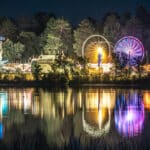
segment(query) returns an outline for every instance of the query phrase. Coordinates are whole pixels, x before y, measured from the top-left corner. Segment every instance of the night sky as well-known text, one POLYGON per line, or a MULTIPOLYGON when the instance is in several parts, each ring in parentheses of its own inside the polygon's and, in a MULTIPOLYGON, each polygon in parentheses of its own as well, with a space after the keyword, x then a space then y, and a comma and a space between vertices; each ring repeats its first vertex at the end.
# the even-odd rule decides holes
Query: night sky
POLYGON ((117 12, 121 13, 129 11, 129 12, 134 13, 137 6, 141 5, 142 3, 150 12, 150 0, 0 0, 0 16, 18 17, 21 16, 30 16, 34 14, 39 11, 44 11, 54 13, 55 15, 60 17, 63 16, 68 19, 73 23, 77 23, 83 19, 84 18, 88 17, 92 17, 99 20, 103 17, 105 13, 110 12, 117 12))

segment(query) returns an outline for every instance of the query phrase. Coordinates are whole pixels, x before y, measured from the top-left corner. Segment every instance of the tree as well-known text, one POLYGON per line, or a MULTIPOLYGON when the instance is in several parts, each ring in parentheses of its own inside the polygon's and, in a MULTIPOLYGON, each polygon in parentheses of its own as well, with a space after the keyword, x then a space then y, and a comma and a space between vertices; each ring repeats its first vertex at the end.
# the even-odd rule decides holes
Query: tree
POLYGON ((31 31, 31 22, 30 18, 25 16, 21 16, 17 21, 19 31, 31 31))
POLYGON ((150 53, 150 14, 147 9, 143 6, 142 5, 138 7, 136 11, 136 16, 140 21, 142 23, 143 29, 143 38, 142 36, 143 40, 143 43, 145 48, 146 62, 149 63, 150 59, 149 55, 150 53))
POLYGON ((136 38, 142 39, 143 29, 143 27, 140 21, 136 17, 132 16, 131 19, 126 22, 126 24, 122 30, 122 36, 129 36, 127 35, 138 37, 136 38))
POLYGON ((138 75, 140 79, 141 77, 141 72, 142 74, 141 65, 141 58, 139 57, 136 58, 137 65, 138 75))
POLYGON ((0 34, 9 39, 13 41, 16 41, 17 35, 17 28, 15 24, 9 19, 4 19, 0 25, 0 34))
POLYGON ((17 60, 21 60, 22 56, 22 54, 24 51, 25 47, 22 43, 18 42, 14 44, 14 51, 15 49, 14 54, 14 59, 17 60))
POLYGON ((107 16, 105 21, 104 23, 104 27, 103 34, 109 41, 114 43, 115 42, 120 38, 121 34, 121 24, 120 24, 118 16, 115 15, 115 14, 111 14, 107 16))
POLYGON ((35 80, 39 80, 40 78, 42 68, 41 67, 37 62, 33 62, 31 68, 32 73, 35 79, 35 80))
POLYGON ((9 60, 10 62, 13 61, 20 60, 22 55, 22 53, 24 50, 24 45, 19 42, 15 43, 14 44, 11 40, 7 39, 3 44, 3 58, 9 60))
POLYGON ((54 34, 48 34, 47 36, 47 40, 45 41, 47 41, 44 47, 43 48, 43 53, 48 55, 51 54, 58 54, 61 47, 63 45, 60 38, 55 36, 52 35, 54 34))
POLYGON ((125 25, 127 21, 131 19, 131 14, 132 13, 126 12, 120 17, 120 21, 121 25, 125 26, 123 25, 125 25))
POLYGON ((12 41, 8 39, 3 43, 2 48, 3 46, 3 50, 2 57, 4 59, 6 59, 10 61, 14 60, 13 59, 13 53, 14 45, 12 41))
POLYGON ((58 19, 56 20, 57 24, 58 25, 56 30, 58 31, 58 35, 60 35, 60 40, 61 38, 62 44, 61 49, 64 53, 65 54, 67 55, 72 53, 73 46, 72 48, 73 41, 72 32, 72 28, 70 24, 67 20, 63 19, 58 19))
POLYGON ((31 32, 21 32, 19 35, 19 41, 26 46, 25 47, 25 48, 22 54, 22 60, 23 60, 27 61, 30 57, 37 56, 41 53, 41 50, 39 46, 39 37, 36 36, 35 33, 31 32))
POLYGON ((117 74, 118 70, 121 70, 122 68, 118 55, 117 55, 114 53, 112 53, 112 56, 114 65, 115 69, 114 67, 115 79, 116 79, 117 74))
POLYGON ((38 24, 38 26, 36 30, 36 32, 39 36, 43 31, 44 33, 44 29, 46 28, 46 25, 50 18, 51 15, 52 18, 52 15, 54 19, 55 17, 55 16, 50 14, 50 15, 48 13, 44 12, 39 12, 35 14, 34 17, 38 24))
POLYGON ((66 54, 69 53, 70 50, 72 45, 72 36, 71 32, 72 30, 70 25, 67 20, 61 19, 50 18, 50 20, 48 22, 45 30, 41 37, 41 45, 43 49, 43 53, 46 54, 57 54, 62 51, 66 54))
POLYGON ((82 21, 81 22, 76 30, 74 30, 74 41, 75 41, 73 45, 73 47, 77 55, 81 56, 82 50, 82 45, 85 40, 91 35, 95 33, 95 29, 93 25, 88 19, 85 19, 82 21))
POLYGON ((150 16, 150 15, 148 11, 145 7, 141 5, 141 6, 138 7, 136 11, 136 17, 140 20, 143 25, 147 25, 150 24, 150 18, 149 20, 150 16))
POLYGON ((143 41, 144 46, 145 50, 145 54, 146 58, 145 56, 146 61, 145 59, 146 63, 150 63, 150 28, 149 27, 145 27, 147 28, 144 28, 143 41))

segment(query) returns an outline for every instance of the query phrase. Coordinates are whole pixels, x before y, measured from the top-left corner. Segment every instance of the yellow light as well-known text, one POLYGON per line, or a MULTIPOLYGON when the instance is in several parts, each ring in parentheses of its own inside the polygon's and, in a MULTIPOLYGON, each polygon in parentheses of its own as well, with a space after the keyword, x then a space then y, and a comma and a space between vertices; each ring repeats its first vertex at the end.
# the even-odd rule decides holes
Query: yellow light
POLYGON ((98 47, 97 50, 99 54, 102 54, 103 48, 102 47, 98 47))
POLYGON ((143 97, 144 101, 144 105, 146 109, 150 110, 150 94, 147 90, 146 93, 145 91, 143 97))

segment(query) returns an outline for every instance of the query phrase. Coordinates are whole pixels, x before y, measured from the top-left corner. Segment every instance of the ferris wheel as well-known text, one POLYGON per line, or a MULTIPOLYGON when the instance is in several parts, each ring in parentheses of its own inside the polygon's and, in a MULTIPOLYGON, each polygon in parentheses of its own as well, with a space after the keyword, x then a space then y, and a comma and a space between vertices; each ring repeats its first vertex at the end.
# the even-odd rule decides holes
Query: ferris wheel
POLYGON ((133 66, 135 66, 143 61, 144 55, 144 49, 143 45, 141 41, 135 37, 131 36, 126 36, 122 38, 116 43, 116 44, 114 48, 114 53, 118 56, 120 63, 124 66, 128 65, 133 66))
POLYGON ((101 53, 102 61, 104 61, 104 59, 110 56, 110 44, 108 40, 103 36, 98 34, 95 34, 90 36, 83 42, 82 47, 82 57, 84 57, 88 58, 89 63, 97 63, 98 61, 98 54, 101 53))

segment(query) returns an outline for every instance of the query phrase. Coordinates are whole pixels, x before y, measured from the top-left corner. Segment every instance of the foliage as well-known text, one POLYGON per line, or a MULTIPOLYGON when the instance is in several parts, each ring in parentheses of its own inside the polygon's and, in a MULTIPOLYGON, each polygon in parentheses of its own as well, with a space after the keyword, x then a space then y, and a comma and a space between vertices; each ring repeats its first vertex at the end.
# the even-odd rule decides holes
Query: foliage
POLYGON ((20 60, 25 47, 24 46, 24 45, 19 42, 15 43, 14 44, 11 40, 7 39, 3 44, 3 59, 9 60, 10 62, 20 60))
POLYGON ((33 62, 31 68, 32 73, 35 79, 35 80, 39 80, 40 78, 42 68, 40 66, 37 62, 33 62))
POLYGON ((120 38, 121 34, 121 25, 117 16, 113 14, 111 14, 107 16, 106 19, 104 23, 104 27, 103 34, 109 41, 114 43, 115 42, 120 38))
POLYGON ((131 19, 127 21, 123 29, 122 30, 122 36, 131 35, 129 36, 134 36, 140 39, 142 39, 143 27, 139 19, 133 16, 132 18, 131 16, 131 19))
POLYGON ((67 21, 63 19, 58 19, 50 18, 48 22, 45 30, 41 37, 41 45, 43 49, 43 53, 46 54, 57 54, 62 51, 66 54, 68 54, 72 47, 72 41, 71 26, 68 21, 67 21))
POLYGON ((50 17, 50 15, 48 13, 44 12, 39 12, 34 15, 34 20, 35 18, 37 25, 37 29, 36 27, 35 32, 39 35, 43 32, 50 17))
MULTIPOLYGON (((83 82, 87 80, 89 73, 87 70, 87 59, 81 58, 81 53, 83 42, 91 35, 96 33, 97 34, 104 35, 113 45, 123 36, 130 35, 134 36, 138 38, 143 42, 145 49, 146 58, 146 62, 149 63, 150 59, 150 13, 145 7, 141 6, 136 10, 136 15, 134 16, 127 12, 123 15, 119 15, 115 13, 109 13, 102 22, 95 21, 91 18, 83 19, 78 26, 72 26, 69 21, 63 18, 56 18, 55 16, 45 13, 38 13, 32 17, 20 17, 19 19, 15 20, 3 17, 0 18, 0 35, 5 36, 7 40, 3 42, 3 59, 7 59, 10 62, 22 61, 23 62, 27 61, 30 57, 37 57, 41 54, 57 54, 58 58, 51 66, 52 70, 52 74, 46 75, 45 74, 45 78, 50 78, 55 75, 58 77, 58 81, 66 82, 68 79, 73 78, 74 81, 79 81, 83 82), (73 58, 71 61, 67 60, 73 58)), ((127 76, 128 68, 125 68, 125 64, 127 64, 127 59, 128 59, 126 55, 122 56, 124 59, 120 64, 118 56, 112 55, 112 61, 115 65, 115 69, 116 81, 121 79, 126 80, 127 76)), ((37 63, 32 63, 32 71, 35 78, 37 80, 41 79, 41 66, 37 63)), ((138 64, 137 69, 139 73, 139 76, 141 76, 140 64, 138 64)), ((100 79, 95 76, 96 81, 100 79)), ((105 76, 104 75, 104 79, 109 77, 105 76)))
POLYGON ((95 33, 95 29, 93 25, 88 19, 83 19, 85 20, 82 20, 80 24, 79 24, 77 29, 75 30, 74 31, 74 41, 75 41, 73 45, 73 47, 78 56, 81 56, 82 45, 85 40, 91 35, 95 33))
POLYGON ((39 43, 39 39, 34 32, 21 32, 19 35, 19 41, 26 46, 25 47, 25 48, 22 54, 22 60, 26 61, 30 58, 36 56, 37 56, 41 53, 40 50, 39 43))
POLYGON ((7 38, 8 38, 13 41, 16 41, 17 33, 17 28, 15 24, 9 19, 3 19, 5 20, 1 22, 0 27, 0 35, 2 35, 7 38))

